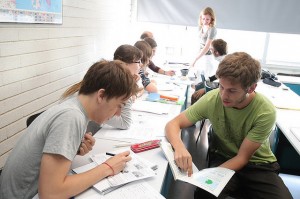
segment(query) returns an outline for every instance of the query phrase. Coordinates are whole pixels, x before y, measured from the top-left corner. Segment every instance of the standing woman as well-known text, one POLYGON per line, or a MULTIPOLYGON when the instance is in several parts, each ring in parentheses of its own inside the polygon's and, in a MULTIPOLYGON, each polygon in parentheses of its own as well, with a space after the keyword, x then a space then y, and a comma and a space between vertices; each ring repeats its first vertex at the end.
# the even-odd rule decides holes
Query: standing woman
POLYGON ((203 63, 205 65, 204 70, 205 76, 210 76, 215 74, 216 70, 211 63, 213 58, 210 51, 209 50, 211 44, 214 38, 216 37, 217 31, 216 26, 215 28, 216 20, 215 15, 213 9, 209 7, 207 7, 201 11, 199 18, 199 36, 201 41, 200 46, 200 51, 198 55, 196 57, 191 66, 194 67, 197 61, 202 57, 204 58, 203 63))

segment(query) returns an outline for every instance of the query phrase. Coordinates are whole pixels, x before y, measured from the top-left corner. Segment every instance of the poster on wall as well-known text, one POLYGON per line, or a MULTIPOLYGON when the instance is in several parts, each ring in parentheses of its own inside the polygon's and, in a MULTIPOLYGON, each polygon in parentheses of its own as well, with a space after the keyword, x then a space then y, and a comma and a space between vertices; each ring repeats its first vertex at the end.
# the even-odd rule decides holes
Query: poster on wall
POLYGON ((0 0, 0 22, 6 22, 29 23, 37 23, 58 24, 62 24, 62 0, 0 0))

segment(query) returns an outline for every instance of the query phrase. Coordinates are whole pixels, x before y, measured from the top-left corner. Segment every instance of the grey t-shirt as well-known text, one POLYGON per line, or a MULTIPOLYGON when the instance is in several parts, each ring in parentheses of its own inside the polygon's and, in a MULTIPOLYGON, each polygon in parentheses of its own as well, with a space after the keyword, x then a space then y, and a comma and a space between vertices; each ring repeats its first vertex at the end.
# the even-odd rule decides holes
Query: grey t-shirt
MULTIPOLYGON (((217 35, 217 31, 216 27, 210 27, 205 33, 202 28, 201 28, 199 32, 200 42, 200 51, 203 47, 204 48, 205 45, 208 39, 212 40, 215 39, 216 35, 217 35)), ((209 50, 208 52, 210 52, 209 50)))
POLYGON ((83 138, 88 122, 87 114, 76 96, 70 98, 63 102, 50 108, 34 120, 16 144, 8 158, 2 172, 0 182, 0 199, 23 198, 31 198, 38 193, 38 182, 41 160, 43 153, 54 154, 59 154, 72 161, 76 154, 83 138))
POLYGON ((111 126, 114 127, 121 129, 129 129, 132 123, 132 107, 133 99, 131 98, 129 98, 125 105, 121 110, 121 115, 119 116, 114 116, 105 123, 109 125, 111 126))

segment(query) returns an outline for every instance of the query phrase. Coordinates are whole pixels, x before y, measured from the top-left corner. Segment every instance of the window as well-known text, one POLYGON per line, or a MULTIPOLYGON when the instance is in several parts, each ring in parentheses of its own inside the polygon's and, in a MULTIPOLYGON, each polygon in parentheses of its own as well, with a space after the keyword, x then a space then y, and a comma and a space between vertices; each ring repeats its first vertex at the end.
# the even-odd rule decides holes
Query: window
MULTIPOLYGON (((261 62, 262 66, 272 70, 273 69, 277 72, 282 72, 289 73, 288 69, 295 70, 300 69, 300 57, 298 51, 300 48, 300 34, 291 34, 271 33, 250 31, 246 31, 223 29, 218 29, 217 38, 223 38, 228 44, 228 52, 231 53, 239 51, 246 52, 261 62)), ((158 52, 154 58, 154 61, 158 64, 168 61, 191 63, 199 51, 199 46, 198 27, 183 26, 166 24, 150 23, 136 23, 141 34, 144 30, 149 30, 153 32, 154 36, 158 43, 158 52)))
POLYGON ((269 35, 271 36, 270 37, 267 56, 266 62, 267 60, 267 64, 274 64, 278 63, 278 64, 282 65, 286 64, 287 65, 300 67, 300 56, 299 52, 300 46, 300 35, 296 34, 277 34, 273 33, 269 35))

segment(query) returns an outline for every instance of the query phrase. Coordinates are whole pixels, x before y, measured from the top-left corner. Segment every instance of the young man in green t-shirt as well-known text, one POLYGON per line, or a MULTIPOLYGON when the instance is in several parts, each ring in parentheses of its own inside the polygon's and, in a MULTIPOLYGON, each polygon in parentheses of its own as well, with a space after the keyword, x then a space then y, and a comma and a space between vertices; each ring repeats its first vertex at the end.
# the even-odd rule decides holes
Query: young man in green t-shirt
MULTIPOLYGON (((189 176, 192 174, 192 157, 185 147, 180 137, 180 129, 190 126, 200 120, 209 119, 213 127, 214 133, 209 156, 210 158, 209 163, 210 167, 214 167, 218 166, 228 168, 237 172, 234 175, 219 196, 219 198, 223 198, 233 193, 240 192, 247 198, 292 198, 291 194, 278 175, 279 167, 276 158, 270 149, 269 136, 275 124, 276 114, 276 110, 270 101, 260 93, 255 92, 256 86, 260 78, 261 68, 260 63, 246 53, 238 52, 226 56, 219 65, 216 75, 219 80, 219 88, 208 92, 193 105, 166 124, 166 134, 167 138, 172 145, 175 151, 175 160, 177 164, 182 170, 187 171, 189 176)), ((202 189, 197 188, 194 194, 195 198, 216 198, 202 189)))

